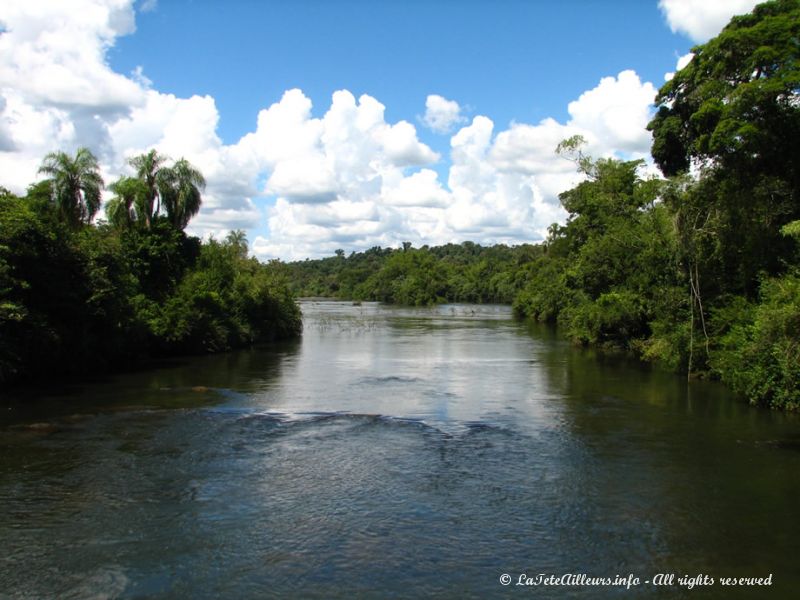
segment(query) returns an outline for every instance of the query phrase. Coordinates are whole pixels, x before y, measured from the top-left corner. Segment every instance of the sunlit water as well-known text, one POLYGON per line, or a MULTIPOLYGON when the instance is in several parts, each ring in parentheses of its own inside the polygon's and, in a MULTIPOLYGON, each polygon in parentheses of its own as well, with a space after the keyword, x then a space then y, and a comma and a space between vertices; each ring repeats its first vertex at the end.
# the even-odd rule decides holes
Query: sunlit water
POLYGON ((697 383, 570 347, 547 330, 516 323, 506 307, 451 305, 428 309, 400 309, 371 304, 305 302, 303 341, 237 353, 176 361, 151 370, 111 377, 53 392, 28 393, 3 406, 0 418, 0 598, 479 598, 496 597, 593 598, 796 598, 800 587, 800 423, 793 417, 749 407, 715 384, 697 383), (521 573, 639 576, 637 587, 528 587, 515 585, 521 573), (772 587, 738 590, 717 585, 689 590, 677 584, 678 576, 772 577, 772 587), (674 573, 676 585, 657 587, 643 583, 659 573, 674 573), (499 583, 502 573, 513 576, 509 587, 499 583))

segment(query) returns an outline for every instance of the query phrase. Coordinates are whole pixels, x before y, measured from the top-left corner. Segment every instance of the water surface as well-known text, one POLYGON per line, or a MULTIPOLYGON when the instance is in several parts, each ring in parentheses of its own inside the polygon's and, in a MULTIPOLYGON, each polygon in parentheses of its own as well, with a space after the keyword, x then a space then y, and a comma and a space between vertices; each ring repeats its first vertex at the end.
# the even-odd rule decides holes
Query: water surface
POLYGON ((155 369, 119 375, 22 398, 3 406, 0 418, 0 598, 365 598, 610 597, 795 598, 800 585, 797 500, 800 495, 800 427, 794 417, 748 407, 712 383, 694 382, 570 347, 545 329, 514 322, 507 307, 452 305, 421 310, 309 300, 303 304, 305 331, 301 341, 230 354, 172 361, 155 369), (659 574, 751 577, 774 575, 769 588, 679 587, 527 587, 514 585, 521 574, 637 575, 643 582, 659 574), (501 574, 511 574, 512 586, 500 585, 501 574))

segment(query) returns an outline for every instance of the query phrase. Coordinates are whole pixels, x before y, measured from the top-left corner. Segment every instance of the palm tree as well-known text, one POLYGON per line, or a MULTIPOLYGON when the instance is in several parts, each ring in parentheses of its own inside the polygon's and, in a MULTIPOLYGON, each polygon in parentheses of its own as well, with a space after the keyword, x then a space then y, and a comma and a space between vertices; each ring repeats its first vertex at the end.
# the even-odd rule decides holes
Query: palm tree
POLYGON ((136 204, 137 218, 144 221, 145 227, 149 228, 153 219, 160 213, 162 206, 166 210, 169 221, 177 229, 184 229, 192 217, 199 211, 202 201, 201 192, 205 187, 205 180, 202 174, 185 159, 181 158, 171 168, 165 165, 168 158, 153 149, 147 153, 130 159, 129 164, 136 169, 136 178, 143 184, 144 198, 140 210, 136 204))
POLYGON ((136 171, 136 177, 144 184, 146 192, 141 215, 147 228, 149 228, 153 219, 159 212, 161 201, 159 191, 159 183, 164 176, 161 172, 165 169, 164 164, 168 158, 158 153, 154 148, 147 153, 129 159, 129 163, 136 171))
POLYGON ((82 147, 77 150, 74 158, 61 151, 49 153, 44 158, 38 172, 48 175, 52 193, 52 200, 62 218, 73 227, 77 227, 82 223, 89 223, 101 206, 101 192, 104 186, 96 157, 86 148, 82 147))
POLYGON ((240 229, 233 230, 228 233, 225 239, 226 244, 237 249, 236 251, 239 258, 246 259, 248 251, 248 243, 246 233, 240 229))
POLYGON ((206 183, 203 175, 184 158, 180 158, 170 169, 162 169, 159 184, 159 193, 171 224, 176 228, 182 230, 186 227, 190 219, 199 211, 202 201, 201 190, 205 188, 206 183))
POLYGON ((116 195, 106 204, 106 213, 111 224, 120 229, 126 229, 132 226, 134 222, 141 222, 146 211, 147 195, 148 190, 142 181, 136 178, 123 176, 108 187, 116 195))

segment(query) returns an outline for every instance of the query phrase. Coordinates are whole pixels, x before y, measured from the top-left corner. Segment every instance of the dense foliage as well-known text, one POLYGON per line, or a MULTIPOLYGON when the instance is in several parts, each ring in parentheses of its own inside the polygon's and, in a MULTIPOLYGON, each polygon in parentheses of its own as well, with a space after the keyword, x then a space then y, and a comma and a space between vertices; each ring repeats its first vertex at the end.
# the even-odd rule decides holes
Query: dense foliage
POLYGON ((406 242, 401 249, 382 248, 378 247, 346 257, 343 251, 338 251, 334 257, 290 263, 284 267, 295 293, 302 296, 321 296, 359 300, 372 300, 409 305, 424 305, 444 302, 510 303, 531 275, 527 268, 533 257, 542 253, 542 247, 530 245, 511 247, 500 245, 486 247, 470 242, 434 247, 423 246, 417 250, 406 242))
MULTIPOLYGON (((242 232, 233 232, 224 241, 202 242, 183 233, 186 218, 177 218, 180 189, 176 184, 178 201, 165 193, 163 202, 175 203, 163 216, 155 210, 145 219, 94 225, 87 224, 88 216, 96 212, 95 201, 84 195, 79 185, 75 194, 63 192, 71 180, 59 181, 58 167, 94 161, 89 152, 81 150, 76 159, 60 154, 48 155, 44 164, 52 167, 53 178, 32 186, 22 199, 0 189, 0 384, 19 380, 124 367, 149 356, 217 351, 253 343, 297 335, 302 327, 299 309, 279 269, 247 257, 247 244, 242 232)), ((88 179, 102 186, 99 176, 88 179)))
MULTIPOLYGON (((800 158, 797 142, 800 126, 800 1, 780 0, 759 5, 751 14, 734 18, 718 37, 693 49, 693 60, 661 88, 656 102, 661 105, 650 126, 654 136, 653 155, 668 181, 638 179, 634 163, 577 159, 589 179, 560 197, 570 216, 566 227, 554 229, 536 276, 514 303, 518 314, 561 323, 571 337, 582 342, 622 346, 691 375, 717 376, 754 402, 791 409, 800 408, 800 286, 798 282, 800 231, 800 158)), ((573 151, 578 144, 572 139, 563 148, 573 151)))
POLYGON ((800 350, 800 299, 797 292, 797 280, 800 207, 800 152, 797 142, 800 131, 800 0, 777 0, 759 5, 750 14, 735 17, 715 39, 695 48, 693 60, 658 92, 659 111, 650 125, 654 137, 653 156, 665 174, 674 177, 665 201, 674 215, 684 274, 691 290, 694 322, 699 323, 703 341, 696 365, 722 378, 753 401, 796 409, 800 404, 800 350), (699 174, 691 178, 683 175, 692 165, 699 174))
POLYGON ((513 302, 517 315, 558 323, 575 342, 622 348, 690 375, 719 377, 754 402, 795 410, 800 404, 800 221, 792 221, 780 228, 774 220, 769 233, 783 240, 762 254, 747 243, 749 222, 731 217, 731 205, 721 200, 724 194, 746 194, 748 190, 726 186, 719 172, 707 172, 694 181, 681 176, 668 181, 637 177, 637 163, 602 160, 592 164, 586 181, 560 196, 570 215, 566 226, 552 228, 544 256, 537 259, 533 278, 513 302))
MULTIPOLYGON (((575 188, 562 194, 561 199, 570 216, 565 226, 552 228, 546 244, 546 253, 536 261, 535 275, 514 301, 515 312, 519 315, 562 324, 570 337, 582 343, 624 347, 642 352, 656 341, 650 338, 655 321, 674 319, 686 309, 686 300, 681 290, 677 243, 667 207, 655 201, 662 185, 658 180, 641 178, 638 174, 641 161, 622 162, 605 159, 582 164, 588 178, 575 188)), ((682 363, 682 357, 672 356, 668 358, 674 367, 682 363)), ((663 330, 674 331, 665 322, 663 330)))
POLYGON ((734 17, 717 37, 692 49, 693 59, 660 89, 656 102, 660 108, 650 127, 654 132, 653 157, 666 175, 670 176, 687 170, 693 160, 703 164, 719 165, 730 172, 737 170, 747 177, 777 177, 792 181, 796 187, 800 170, 800 151, 795 141, 800 133, 800 120, 797 96, 800 85, 800 5, 797 0, 775 0, 758 6, 749 14, 734 17))

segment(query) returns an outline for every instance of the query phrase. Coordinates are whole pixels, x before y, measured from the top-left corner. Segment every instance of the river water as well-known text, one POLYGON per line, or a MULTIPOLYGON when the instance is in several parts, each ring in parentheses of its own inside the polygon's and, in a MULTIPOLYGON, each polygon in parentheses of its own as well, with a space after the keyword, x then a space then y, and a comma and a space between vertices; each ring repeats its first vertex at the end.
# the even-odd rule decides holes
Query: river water
POLYGON ((0 406, 0 598, 522 598, 796 598, 800 592, 800 423, 796 417, 749 407, 715 384, 695 382, 571 347, 546 329, 513 321, 508 307, 451 305, 420 309, 305 301, 303 340, 243 352, 173 361, 149 370, 24 395, 0 406), (640 578, 637 586, 517 585, 521 573, 536 579, 539 575, 640 578), (770 587, 723 588, 719 578, 771 576, 770 587), (715 584, 691 588, 680 577, 713 576, 715 584))

